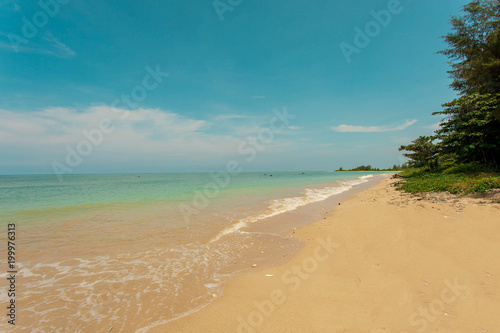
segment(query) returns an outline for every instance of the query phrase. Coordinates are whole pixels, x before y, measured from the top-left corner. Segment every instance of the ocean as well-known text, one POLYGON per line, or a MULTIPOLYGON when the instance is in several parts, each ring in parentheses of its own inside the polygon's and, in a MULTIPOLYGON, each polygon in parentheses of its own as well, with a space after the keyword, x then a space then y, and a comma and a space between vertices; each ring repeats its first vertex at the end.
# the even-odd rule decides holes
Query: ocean
MULTIPOLYGON (((286 215, 302 207, 333 197, 377 177, 370 173, 328 172, 255 172, 251 173, 212 173, 81 175, 67 175, 61 183, 54 175, 0 176, 0 222, 7 236, 7 224, 16 224, 15 252, 17 324, 16 331, 37 332, 107 332, 112 328, 120 332, 146 332, 148 328, 188 314, 205 306, 222 295, 224 283, 237 273, 277 264, 293 255, 301 247, 301 243, 282 233, 299 225, 286 215)), ((3 267, 7 267, 7 255, 0 259, 3 267)), ((2 331, 9 329, 4 320, 0 325, 2 331)), ((9 301, 6 294, 1 293, 2 303, 9 301)), ((8 288, 5 278, 1 287, 8 288)))

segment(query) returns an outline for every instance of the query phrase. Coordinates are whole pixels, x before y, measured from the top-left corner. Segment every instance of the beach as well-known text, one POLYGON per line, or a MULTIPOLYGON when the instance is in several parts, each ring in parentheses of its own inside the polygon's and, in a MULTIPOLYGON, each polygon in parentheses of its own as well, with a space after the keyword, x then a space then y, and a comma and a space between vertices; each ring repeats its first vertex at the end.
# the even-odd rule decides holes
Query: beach
POLYGON ((0 222, 3 244, 0 302, 3 307, 0 333, 500 333, 500 0, 384 1, 263 1, 224 0, 206 1, 29 1, 1 0, 0 52, 4 65, 0 70, 0 222))
MULTIPOLYGON (((288 236, 293 230, 323 217, 326 209, 354 191, 359 191, 388 175, 373 173, 298 172, 242 173, 236 174, 166 174, 76 175, 59 182, 56 177, 48 175, 0 176, 0 219, 6 228, 13 225, 16 229, 14 274, 15 278, 16 332, 107 332, 111 330, 123 332, 141 332, 195 312, 218 300, 224 293, 226 283, 236 276, 254 270, 254 265, 260 269, 275 267, 287 262, 305 245, 300 239, 288 236)), ((1 322, 0 331, 9 330, 9 323, 1 322)), ((10 302, 8 294, 0 294, 2 302, 10 302)), ((7 288, 9 282, 5 278, 0 287, 7 288)), ((7 265, 6 258, 0 258, 2 265, 7 265)))
POLYGON ((338 204, 330 201, 330 206, 316 222, 289 232, 288 236, 303 242, 304 246, 288 261, 280 265, 262 270, 258 265, 252 272, 235 277, 213 303, 197 312, 174 321, 145 328, 143 332, 366 332, 374 333, 391 332, 401 333, 420 332, 468 332, 489 333, 500 332, 500 227, 498 194, 493 198, 460 198, 448 195, 413 196, 396 191, 390 184, 396 180, 385 178, 373 187, 356 192, 338 204))

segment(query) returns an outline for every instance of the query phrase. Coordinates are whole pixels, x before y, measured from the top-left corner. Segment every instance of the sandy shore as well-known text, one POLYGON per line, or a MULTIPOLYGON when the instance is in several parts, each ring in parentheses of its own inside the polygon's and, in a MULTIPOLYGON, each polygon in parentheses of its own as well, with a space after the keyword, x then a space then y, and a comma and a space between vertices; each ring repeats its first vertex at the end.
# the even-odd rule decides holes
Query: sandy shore
POLYGON ((207 307, 191 315, 151 329, 147 332, 367 332, 371 333, 394 332, 459 332, 500 333, 500 204, 484 204, 481 200, 463 199, 456 201, 451 196, 422 199, 399 193, 390 186, 391 180, 385 179, 375 186, 354 195, 335 209, 331 216, 297 230, 293 235, 306 243, 305 247, 286 264, 263 271, 257 271, 237 277, 227 286, 225 294, 207 307))

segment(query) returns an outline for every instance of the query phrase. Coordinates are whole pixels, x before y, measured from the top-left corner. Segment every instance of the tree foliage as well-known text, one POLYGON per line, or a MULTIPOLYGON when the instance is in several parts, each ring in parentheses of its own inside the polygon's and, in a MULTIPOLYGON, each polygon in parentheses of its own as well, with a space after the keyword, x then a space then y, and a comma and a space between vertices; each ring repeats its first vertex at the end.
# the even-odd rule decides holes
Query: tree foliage
POLYGON ((403 155, 410 159, 410 165, 417 167, 435 167, 438 161, 450 156, 459 163, 482 162, 485 167, 490 166, 498 168, 500 161, 500 0, 476 0, 463 7, 463 16, 451 18, 452 32, 443 37, 450 48, 439 52, 449 57, 452 70, 449 72, 453 80, 451 87, 459 92, 463 96, 443 105, 444 111, 432 113, 445 116, 434 137, 420 137, 407 146, 401 146, 399 149, 411 152, 403 155))
POLYGON ((406 157, 411 161, 409 163, 411 167, 426 167, 435 168, 437 165, 437 158, 438 148, 433 142, 435 139, 435 137, 427 136, 421 136, 414 140, 413 140, 411 144, 404 146, 404 145, 399 148, 399 151, 408 151, 409 153, 402 154, 406 157))
POLYGON ((496 112, 500 106, 500 94, 473 94, 468 96, 464 96, 449 103, 442 105, 445 107, 444 111, 433 113, 436 114, 441 114, 447 117, 441 124, 441 128, 436 132, 438 137, 442 140, 439 145, 441 148, 441 154, 454 154, 458 162, 469 162, 482 161, 485 166, 491 164, 498 165, 500 154, 500 124, 496 116, 496 112))
POLYGON ((449 46, 449 48, 439 52, 449 57, 452 69, 449 73, 453 79, 451 87, 463 94, 479 93, 480 94, 500 92, 500 29, 500 0, 483 0, 479 1, 473 1, 464 7, 462 17, 451 17, 452 33, 443 37, 449 46))

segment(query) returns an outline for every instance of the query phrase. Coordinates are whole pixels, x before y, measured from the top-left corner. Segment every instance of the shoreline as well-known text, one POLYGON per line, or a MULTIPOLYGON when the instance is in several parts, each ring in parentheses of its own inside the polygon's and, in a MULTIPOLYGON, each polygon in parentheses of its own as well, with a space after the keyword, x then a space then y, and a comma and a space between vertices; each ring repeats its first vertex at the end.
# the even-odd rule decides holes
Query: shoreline
POLYGON ((177 331, 182 332, 391 332, 443 331, 464 332, 478 331, 491 332, 500 331, 500 324, 495 322, 500 306, 500 225, 498 221, 499 204, 484 206, 479 203, 471 203, 462 210, 449 203, 414 199, 389 187, 392 179, 383 179, 373 186, 351 194, 322 219, 299 228, 287 234, 305 243, 303 248, 284 264, 236 276, 227 284, 223 295, 201 310, 168 323, 139 330, 143 332, 177 331), (423 310, 431 313, 427 317, 418 311, 423 310))
MULTIPOLYGON (((373 187, 382 181, 391 177, 394 173, 381 172, 363 182, 355 185, 346 191, 334 195, 321 201, 313 202, 289 211, 248 225, 241 231, 244 233, 260 235, 271 237, 271 242, 266 247, 260 240, 253 244, 253 252, 246 252, 247 257, 238 262, 229 274, 230 278, 221 285, 222 293, 214 297, 213 301, 194 308, 173 318, 168 319, 137 329, 136 333, 145 333, 156 327, 163 327, 171 323, 193 315, 210 306, 224 296, 227 286, 238 277, 278 267, 290 262, 306 245, 305 241, 299 238, 293 237, 297 229, 305 227, 331 216, 335 210, 342 202, 350 200, 358 193, 373 187), (251 267, 254 263, 259 265, 256 267, 251 267), (260 252, 261 248, 267 251, 260 252)), ((235 252, 242 252, 239 247, 235 252)))
MULTIPOLYGON (((248 224, 239 232, 228 234, 217 241, 224 242, 233 237, 239 238, 243 235, 253 235, 252 242, 241 240, 239 247, 234 248, 234 252, 240 253, 244 252, 244 256, 234 263, 233 267, 225 273, 228 278, 221 284, 219 292, 212 294, 212 298, 209 302, 191 309, 174 317, 144 326, 135 332, 144 333, 155 327, 162 327, 170 323, 190 316, 218 301, 225 293, 226 288, 236 277, 280 266, 290 261, 306 244, 303 240, 292 237, 296 230, 325 218, 335 210, 340 203, 352 197, 357 193, 371 187, 392 175, 388 173, 378 175, 374 175, 342 192, 333 195, 323 200, 312 202, 289 211, 248 224)), ((339 186, 335 180, 332 185, 339 186)), ((324 183, 318 186, 323 187, 328 183, 324 183)))
MULTIPOLYGON (((304 245, 301 241, 283 234, 320 218, 326 213, 318 207, 360 188, 376 178, 364 173, 367 177, 329 176, 321 173, 304 176, 279 173, 249 191, 233 191, 237 194, 234 198, 226 194, 184 223, 176 216, 174 203, 153 201, 141 203, 119 201, 106 204, 89 204, 83 207, 71 205, 45 209, 45 215, 30 211, 16 220, 23 227, 22 248, 19 276, 25 287, 18 304, 25 314, 22 325, 24 329, 48 329, 54 327, 67 331, 106 331, 110 329, 133 332, 157 323, 184 316, 218 300, 224 293, 224 288, 234 276, 281 265, 289 261, 304 245), (245 227, 240 231, 229 233, 218 241, 209 241, 240 222, 245 222, 245 227), (47 222, 27 224, 30 220, 47 222)), ((147 177, 140 180, 118 177, 116 190, 130 183, 136 184, 138 190, 144 192, 144 186, 152 190, 171 179, 163 177, 151 179, 152 185, 140 185, 147 177)), ((255 180, 255 173, 236 180, 241 185, 255 180)), ((52 181, 41 178, 36 189, 51 185, 52 181)), ((73 186, 68 197, 78 199, 77 186, 73 186)), ((104 180, 96 183, 95 192, 107 184, 104 180)), ((20 194, 28 196, 31 192, 20 190, 20 194)), ((204 177, 195 179, 200 183, 206 181, 204 177)), ((9 186, 17 186, 17 180, 9 186)))

